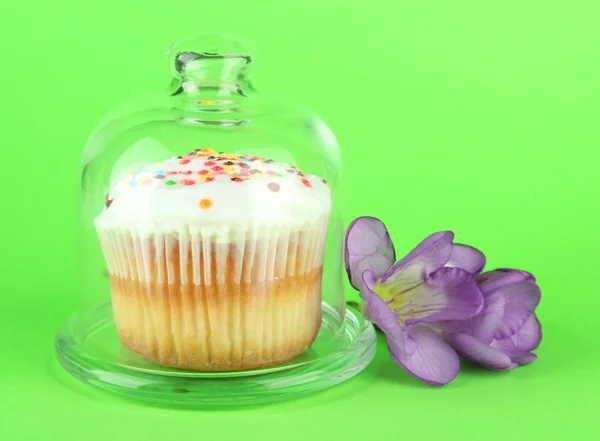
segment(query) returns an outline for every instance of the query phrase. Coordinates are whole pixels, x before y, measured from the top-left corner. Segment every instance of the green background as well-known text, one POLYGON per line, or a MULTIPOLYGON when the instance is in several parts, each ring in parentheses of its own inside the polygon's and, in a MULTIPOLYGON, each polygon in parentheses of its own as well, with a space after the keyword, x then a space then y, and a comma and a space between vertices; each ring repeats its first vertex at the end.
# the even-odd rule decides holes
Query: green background
POLYGON ((580 440, 597 439, 599 353, 598 349, 600 182, 600 4, 596 1, 486 1, 308 0, 292 2, 262 0, 215 2, 193 0, 3 1, 0 5, 0 113, 2 259, 0 283, 0 440, 17 440, 316 440, 367 439, 580 440), (348 219, 364 214, 379 216, 388 224, 401 254, 434 230, 453 229, 459 241, 479 246, 489 257, 489 267, 516 267, 535 272, 544 293, 538 313, 545 333, 535 364, 505 374, 465 367, 453 384, 437 389, 418 383, 393 364, 380 340, 377 357, 367 370, 344 384, 313 396, 271 406, 227 411, 184 411, 134 404, 82 385, 65 374, 54 359, 53 340, 56 327, 77 305, 75 230, 79 153, 94 125, 109 109, 130 95, 169 84, 164 52, 173 40, 196 30, 232 31, 247 38, 260 50, 255 73, 257 87, 298 97, 322 115, 338 136, 345 156, 349 190, 348 219))

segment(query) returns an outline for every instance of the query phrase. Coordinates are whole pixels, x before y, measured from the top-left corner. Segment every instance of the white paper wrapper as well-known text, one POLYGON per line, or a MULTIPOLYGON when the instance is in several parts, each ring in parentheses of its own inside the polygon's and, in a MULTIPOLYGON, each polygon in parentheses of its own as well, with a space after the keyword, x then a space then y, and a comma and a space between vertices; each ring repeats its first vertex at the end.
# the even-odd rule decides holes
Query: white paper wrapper
POLYGON ((198 370, 240 370, 273 365, 292 358, 305 350, 314 341, 321 322, 321 278, 325 238, 328 218, 324 217, 313 223, 297 228, 259 226, 245 232, 232 230, 217 233, 213 230, 191 229, 177 233, 143 236, 129 229, 98 230, 100 240, 110 274, 114 314, 121 341, 126 347, 146 359, 168 366, 198 370))

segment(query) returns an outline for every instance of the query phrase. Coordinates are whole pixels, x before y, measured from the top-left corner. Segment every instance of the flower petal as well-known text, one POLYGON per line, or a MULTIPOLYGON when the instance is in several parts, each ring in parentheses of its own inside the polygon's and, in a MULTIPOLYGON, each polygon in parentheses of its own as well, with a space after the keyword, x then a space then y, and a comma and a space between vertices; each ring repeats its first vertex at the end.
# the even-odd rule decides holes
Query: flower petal
POLYGON ((449 260, 446 265, 450 267, 457 267, 467 271, 473 274, 477 274, 481 272, 485 266, 486 262, 486 257, 482 252, 475 248, 467 245, 453 244, 451 255, 449 260))
POLYGON ((395 252, 393 244, 389 234, 384 224, 378 219, 371 217, 359 217, 352 222, 348 228, 346 236, 345 247, 345 265, 351 285, 359 291, 363 288, 362 273, 369 268, 377 277, 381 277, 395 262, 395 252))
POLYGON ((500 291, 496 291, 484 297, 484 306, 480 313, 469 319, 444 322, 439 324, 446 333, 461 333, 470 335, 484 344, 489 344, 492 342, 494 333, 503 318, 504 312, 505 301, 504 297, 500 291))
POLYGON ((506 272, 516 272, 521 273, 522 276, 524 276, 526 281, 534 282, 535 283, 536 282, 536 278, 533 274, 526 271, 509 268, 497 268, 496 271, 508 273, 506 272))
POLYGON ((401 344, 397 344, 395 339, 387 337, 386 340, 392 358, 407 372, 417 378, 427 383, 434 385, 441 385, 446 384, 453 380, 458 373, 460 365, 459 359, 455 351, 440 337, 435 332, 424 325, 418 325, 410 328, 408 332, 413 340, 416 342, 417 350, 412 354, 408 354, 402 350, 401 344))
POLYGON ((481 290, 484 294, 495 291, 503 286, 510 284, 524 282, 524 281, 535 282, 535 279, 532 274, 524 271, 508 269, 499 269, 483 273, 476 276, 478 282, 481 290))
POLYGON ((402 351, 412 355, 416 350, 416 343, 405 330, 404 324, 400 321, 398 316, 392 311, 387 303, 372 290, 376 283, 375 275, 370 270, 365 270, 363 276, 365 288, 360 294, 367 306, 369 319, 374 323, 385 333, 387 337, 395 341, 399 351, 402 351))
POLYGON ((529 352, 527 352, 511 359, 520 366, 527 365, 532 363, 537 359, 537 355, 529 352))
POLYGON ((525 365, 530 364, 537 359, 536 355, 528 351, 524 351, 517 349, 511 339, 508 338, 503 340, 494 340, 490 346, 490 347, 503 353, 507 355, 512 361, 514 363, 518 365, 525 365))
POLYGON ((528 320, 518 332, 510 338, 518 349, 524 351, 530 351, 535 349, 541 344, 542 336, 541 325, 535 314, 531 314, 528 320))
POLYGON ((494 333, 494 338, 499 340, 510 337, 518 332, 523 327, 538 305, 540 301, 541 295, 540 289, 537 284, 529 282, 522 282, 503 286, 498 291, 502 293, 505 298, 506 303, 504 309, 504 314, 500 324, 494 333))
POLYGON ((536 355, 528 351, 518 349, 515 345, 511 338, 500 340, 494 340, 490 345, 490 347, 503 353, 507 355, 515 364, 520 365, 525 365, 530 364, 537 359, 536 355))
POLYGON ((407 255, 386 272, 382 278, 382 282, 390 281, 399 283, 407 287, 413 286, 415 282, 419 281, 445 265, 449 260, 452 250, 452 241, 455 235, 451 232, 447 231, 432 234, 424 240, 407 255))
MULTIPOLYGON (((436 271, 427 278, 425 282, 408 290, 402 291, 393 296, 394 300, 390 305, 395 311, 409 325, 425 322, 432 322, 444 320, 463 320, 475 316, 483 307, 483 297, 473 276, 469 273, 459 268, 451 268, 445 267, 436 271)), ((382 289, 386 289, 386 285, 380 285, 382 289)), ((395 286, 391 286, 392 291, 395 286)))
POLYGON ((470 335, 466 334, 451 334, 449 338, 453 347, 457 350, 459 354, 466 358, 471 360, 484 367, 495 370, 503 371, 515 368, 517 364, 513 362, 509 356, 498 350, 486 344, 481 342, 470 335))
POLYGON ((516 363, 523 365, 532 363, 537 357, 535 354, 530 353, 530 351, 536 349, 540 344, 542 337, 540 324, 535 314, 532 314, 523 327, 514 335, 505 339, 499 340, 494 340, 491 344, 492 347, 504 353, 512 359, 516 363))

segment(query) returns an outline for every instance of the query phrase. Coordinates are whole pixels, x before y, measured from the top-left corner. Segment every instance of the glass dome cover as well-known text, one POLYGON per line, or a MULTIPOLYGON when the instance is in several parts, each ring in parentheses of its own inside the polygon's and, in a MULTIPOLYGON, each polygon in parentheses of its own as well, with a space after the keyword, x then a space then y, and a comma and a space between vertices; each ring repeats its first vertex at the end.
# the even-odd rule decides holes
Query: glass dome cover
POLYGON ((174 44, 167 54, 173 77, 169 90, 130 102, 112 112, 90 138, 83 154, 80 227, 81 267, 81 298, 78 312, 60 328, 56 342, 58 357, 65 369, 89 383, 144 399, 201 403, 258 401, 323 388, 356 374, 369 363, 374 353, 374 331, 356 310, 346 308, 343 291, 343 184, 340 153, 334 136, 319 118, 299 106, 261 96, 253 89, 251 79, 252 53, 243 42, 219 35, 198 35, 174 44))

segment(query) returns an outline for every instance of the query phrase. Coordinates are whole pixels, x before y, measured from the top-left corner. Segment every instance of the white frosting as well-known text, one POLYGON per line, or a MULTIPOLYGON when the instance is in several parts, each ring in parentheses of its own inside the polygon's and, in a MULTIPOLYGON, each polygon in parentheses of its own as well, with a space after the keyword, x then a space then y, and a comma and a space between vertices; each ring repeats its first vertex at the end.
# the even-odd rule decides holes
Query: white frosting
POLYGON ((283 163, 265 161, 260 158, 227 154, 220 155, 208 149, 178 158, 172 158, 142 169, 111 185, 111 190, 107 198, 110 202, 107 207, 94 221, 99 230, 124 229, 135 231, 136 235, 144 236, 169 233, 184 233, 200 231, 225 238, 233 231, 247 232, 267 228, 299 229, 323 220, 331 211, 331 198, 329 186, 320 178, 314 175, 303 175, 301 171, 283 163))

